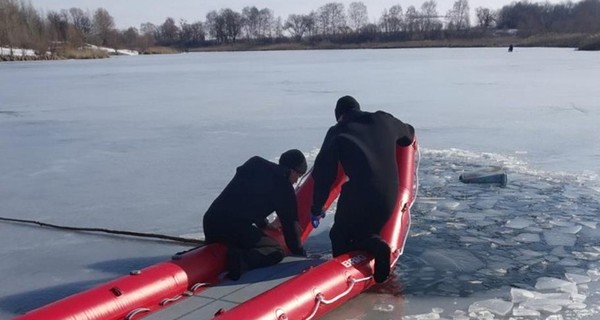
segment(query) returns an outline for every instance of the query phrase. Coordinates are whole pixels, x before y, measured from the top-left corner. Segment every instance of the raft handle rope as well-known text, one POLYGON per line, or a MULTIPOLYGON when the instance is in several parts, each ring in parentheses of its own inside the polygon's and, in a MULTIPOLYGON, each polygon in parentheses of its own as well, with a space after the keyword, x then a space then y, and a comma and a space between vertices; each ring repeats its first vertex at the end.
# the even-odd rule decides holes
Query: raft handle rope
POLYGON ((200 282, 195 284, 189 289, 189 291, 184 292, 184 295, 189 296, 190 296, 194 295, 197 290, 202 287, 209 286, 210 284, 211 283, 200 282))
POLYGON ((160 301, 159 305, 162 306, 164 306, 169 303, 178 301, 180 299, 184 296, 181 295, 178 295, 172 298, 166 298, 160 301))
POLYGON ((352 291, 356 283, 364 282, 369 280, 373 278, 373 276, 370 276, 362 278, 356 279, 351 276, 347 278, 348 288, 337 296, 331 299, 325 299, 324 295, 320 292, 317 292, 315 299, 316 302, 311 313, 305 320, 311 320, 316 314, 321 304, 331 304, 336 302, 343 297, 352 291))
POLYGON ((184 243, 188 243, 198 245, 198 244, 203 245, 204 241, 203 240, 179 237, 160 234, 136 232, 132 231, 124 231, 100 228, 78 227, 74 227, 58 225, 32 220, 0 217, 0 221, 28 224, 35 224, 44 227, 54 228, 56 229, 73 231, 84 232, 93 232, 104 233, 137 237, 141 237, 158 239, 184 243))
POLYGON ((128 320, 132 320, 137 314, 146 312, 150 312, 151 310, 148 308, 139 308, 135 309, 130 312, 127 315, 125 319, 128 320))
POLYGON ((418 173, 420 162, 421 156, 421 152, 419 147, 417 145, 416 150, 415 168, 414 175, 414 183, 413 196, 407 208, 411 208, 416 201, 417 196, 419 188, 419 177, 418 173))

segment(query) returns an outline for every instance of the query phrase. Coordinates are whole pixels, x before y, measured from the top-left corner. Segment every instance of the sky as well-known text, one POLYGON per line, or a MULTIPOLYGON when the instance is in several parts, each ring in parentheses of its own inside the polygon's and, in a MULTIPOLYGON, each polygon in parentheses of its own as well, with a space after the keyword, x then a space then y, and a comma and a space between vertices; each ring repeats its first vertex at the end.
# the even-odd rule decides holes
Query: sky
MULTIPOLYGON (((243 8, 255 6, 259 9, 267 8, 273 10, 275 17, 281 17, 283 22, 291 14, 306 14, 330 2, 341 2, 348 8, 349 4, 358 0, 305 0, 301 1, 279 0, 211 0, 206 1, 190 0, 175 0, 171 1, 157 0, 129 0, 125 1, 111 0, 29 0, 35 8, 42 11, 68 9, 74 7, 92 11, 98 8, 105 8, 115 20, 117 28, 123 29, 129 27, 139 28, 140 24, 147 22, 155 24, 162 24, 168 16, 178 21, 184 19, 191 23, 198 21, 205 21, 205 16, 209 11, 229 8, 240 13, 243 8)), ((411 5, 419 9, 425 0, 362 0, 367 7, 370 21, 374 22, 380 17, 382 12, 396 4, 400 4, 404 10, 411 5)), ((492 9, 499 9, 505 5, 510 4, 513 0, 468 0, 472 14, 477 7, 484 7, 492 9)), ((456 0, 437 0, 438 14, 443 15, 448 11, 456 0)), ((550 2, 558 2, 554 0, 550 2)))

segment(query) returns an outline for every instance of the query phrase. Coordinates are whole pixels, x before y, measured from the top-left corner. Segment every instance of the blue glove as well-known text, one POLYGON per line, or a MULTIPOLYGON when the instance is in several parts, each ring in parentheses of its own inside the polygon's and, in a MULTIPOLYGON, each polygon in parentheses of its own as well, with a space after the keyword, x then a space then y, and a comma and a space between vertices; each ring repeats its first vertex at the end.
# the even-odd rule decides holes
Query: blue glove
POLYGON ((325 212, 322 212, 318 213, 312 213, 311 216, 311 222, 314 228, 318 228, 318 227, 320 223, 320 219, 325 218, 326 214, 325 212))

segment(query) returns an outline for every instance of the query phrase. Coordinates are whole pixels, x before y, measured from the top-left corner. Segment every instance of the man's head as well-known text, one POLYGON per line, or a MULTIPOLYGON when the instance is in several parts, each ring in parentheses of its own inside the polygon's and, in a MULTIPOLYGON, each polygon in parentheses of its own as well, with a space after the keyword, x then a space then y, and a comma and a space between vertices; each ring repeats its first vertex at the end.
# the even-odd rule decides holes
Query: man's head
POLYGON ((300 151, 296 149, 291 149, 281 154, 279 160, 279 164, 286 167, 290 169, 290 183, 296 183, 299 177, 306 173, 307 169, 307 163, 304 154, 300 151))
POLYGON ((352 97, 347 95, 340 98, 338 100, 336 104, 335 111, 335 116, 337 121, 339 121, 342 116, 347 112, 351 110, 360 110, 360 106, 358 102, 352 97))

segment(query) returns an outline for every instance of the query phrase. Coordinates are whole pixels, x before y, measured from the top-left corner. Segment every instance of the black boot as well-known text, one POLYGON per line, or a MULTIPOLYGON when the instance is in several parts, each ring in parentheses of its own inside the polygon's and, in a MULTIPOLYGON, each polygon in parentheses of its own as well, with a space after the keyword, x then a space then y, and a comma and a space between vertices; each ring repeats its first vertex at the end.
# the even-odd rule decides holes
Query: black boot
POLYGON ((241 275, 245 270, 245 264, 243 260, 242 250, 239 248, 230 246, 227 250, 227 269, 228 273, 227 273, 226 277, 232 280, 236 281, 240 279, 241 275))
POLYGON ((388 278, 390 273, 390 257, 391 251, 389 246, 383 240, 375 238, 371 238, 369 242, 368 248, 367 250, 374 255, 375 264, 374 265, 374 278, 377 283, 381 283, 385 282, 388 278))

